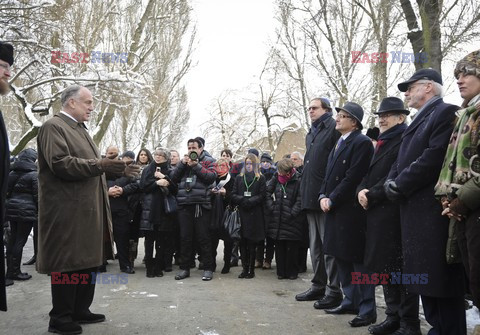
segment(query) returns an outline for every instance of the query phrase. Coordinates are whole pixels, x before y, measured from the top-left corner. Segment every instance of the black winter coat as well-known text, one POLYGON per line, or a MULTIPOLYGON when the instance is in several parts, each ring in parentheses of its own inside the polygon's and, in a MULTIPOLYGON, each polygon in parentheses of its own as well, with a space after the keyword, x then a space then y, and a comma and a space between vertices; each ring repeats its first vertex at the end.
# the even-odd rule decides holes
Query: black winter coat
POLYGON ((304 159, 304 167, 302 172, 301 187, 302 208, 304 209, 320 211, 318 196, 326 174, 326 167, 329 155, 341 134, 335 128, 337 122, 329 115, 326 119, 319 123, 316 133, 311 128, 306 137, 306 153, 304 159))
POLYGON ((302 240, 305 232, 305 216, 301 208, 300 184, 301 180, 299 173, 295 173, 283 188, 277 178, 279 173, 276 173, 267 185, 266 207, 268 212, 269 223, 268 221, 267 236, 275 240, 281 240, 298 241, 302 240))
POLYGON ((9 196, 6 205, 6 219, 11 221, 22 222, 37 222, 38 218, 38 178, 37 167, 35 163, 37 155, 34 149, 28 149, 23 151, 19 154, 18 159, 14 164, 13 168, 9 175, 8 182, 8 192, 9 196))
POLYGON ((109 197, 110 205, 112 214, 124 216, 128 216, 131 220, 133 216, 133 212, 129 204, 129 197, 133 194, 139 192, 139 183, 133 178, 123 177, 113 179, 107 179, 107 184, 108 188, 115 186, 115 185, 120 187, 123 189, 123 193, 118 197, 109 197))
POLYGON ((140 182, 140 188, 144 193, 142 205, 142 213, 140 223, 140 230, 153 231, 151 230, 172 231, 174 227, 174 214, 165 214, 164 200, 167 195, 167 193, 175 196, 178 190, 177 185, 170 177, 171 170, 165 163, 161 167, 161 172, 165 175, 165 179, 169 182, 168 192, 164 189, 156 184, 157 180, 154 175, 157 167, 161 166, 153 162, 144 169, 140 182))
MULTIPOLYGON (((210 224, 210 230, 223 232, 223 223, 222 221, 225 210, 226 207, 230 204, 233 187, 235 180, 236 179, 230 176, 230 180, 224 185, 226 192, 225 196, 218 193, 216 194, 212 192, 212 212, 210 224)), ((218 183, 226 178, 228 174, 220 178, 217 178, 214 185, 218 185, 218 183)), ((221 236, 225 238, 227 236, 221 236)))
POLYGON ((245 197, 244 193, 247 189, 244 180, 244 176, 238 175, 235 180, 231 197, 232 204, 238 206, 241 220, 241 236, 246 239, 257 242, 265 239, 265 225, 263 209, 266 193, 266 185, 265 178, 262 174, 250 187, 251 197, 245 197))
POLYGON ((356 191, 357 187, 367 172, 374 149, 370 139, 362 134, 359 129, 350 134, 337 151, 333 149, 329 156, 325 180, 322 185, 320 198, 327 197, 334 203, 331 209, 326 215, 324 243, 324 254, 332 255, 348 262, 363 263, 365 243, 366 217, 365 212, 356 199, 356 191))
POLYGON ((191 167, 181 161, 177 165, 171 175, 172 180, 178 185, 177 201, 179 206, 186 205, 200 204, 206 209, 211 209, 211 190, 213 182, 217 179, 217 175, 214 164, 214 159, 203 151, 200 155, 198 165, 191 167))
POLYGON ((407 285, 407 289, 414 293, 435 297, 446 297, 463 296, 464 288, 463 269, 461 264, 447 265, 446 260, 446 246, 448 235, 449 218, 441 215, 442 209, 440 202, 436 200, 434 188, 437 182, 454 125, 455 112, 460 108, 454 105, 444 103, 442 99, 438 99, 418 114, 403 134, 402 141, 399 151, 397 161, 392 167, 388 179, 394 179, 401 193, 405 195, 405 201, 400 202, 402 241, 404 264, 404 272, 410 274, 428 274, 428 283, 407 285))
MULTIPOLYGON (((10 162, 10 154, 8 140, 8 136, 2 114, 0 110, 0 183, 0 222, 2 222, 2 228, 5 217, 5 203, 7 190, 10 162)), ((4 248, 3 237, 0 240, 0 310, 5 311, 7 310, 6 292, 5 285, 5 275, 4 248)))
POLYGON ((364 264, 370 271, 378 273, 387 273, 401 271, 402 267, 402 254, 400 220, 400 212, 399 205, 389 201, 386 197, 383 186, 392 165, 396 161, 401 141, 402 133, 387 141, 376 151, 370 164, 368 173, 363 179, 357 189, 357 193, 364 189, 370 190, 366 194, 368 201, 366 237, 366 242, 364 260, 364 264))

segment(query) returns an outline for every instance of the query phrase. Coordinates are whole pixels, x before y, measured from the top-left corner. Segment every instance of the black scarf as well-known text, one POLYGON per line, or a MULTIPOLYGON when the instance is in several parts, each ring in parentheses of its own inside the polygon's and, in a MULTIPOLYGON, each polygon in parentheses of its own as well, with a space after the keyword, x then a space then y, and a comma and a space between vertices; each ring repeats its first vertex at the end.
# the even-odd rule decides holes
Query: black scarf
POLYGON ((405 130, 407 127, 408 126, 404 123, 402 124, 398 124, 379 135, 378 140, 379 141, 381 141, 385 142, 394 138, 400 134, 402 134, 405 130))

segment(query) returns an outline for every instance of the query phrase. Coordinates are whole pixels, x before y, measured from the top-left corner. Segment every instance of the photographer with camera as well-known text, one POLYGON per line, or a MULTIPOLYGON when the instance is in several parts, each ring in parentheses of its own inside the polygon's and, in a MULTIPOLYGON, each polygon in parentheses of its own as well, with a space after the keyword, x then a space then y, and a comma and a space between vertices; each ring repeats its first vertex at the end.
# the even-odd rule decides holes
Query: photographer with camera
POLYGON ((180 228, 180 238, 181 242, 180 255, 180 266, 181 272, 175 276, 175 280, 181 280, 190 276, 190 262, 193 249, 194 237, 198 246, 204 267, 203 280, 207 281, 212 279, 214 263, 211 250, 211 243, 208 229, 210 221, 211 211, 211 188, 217 177, 213 158, 205 154, 204 147, 204 142, 199 138, 188 140, 188 157, 184 156, 181 162, 180 161, 172 174, 172 180, 178 184, 178 192, 177 196, 178 210, 178 217, 180 228))

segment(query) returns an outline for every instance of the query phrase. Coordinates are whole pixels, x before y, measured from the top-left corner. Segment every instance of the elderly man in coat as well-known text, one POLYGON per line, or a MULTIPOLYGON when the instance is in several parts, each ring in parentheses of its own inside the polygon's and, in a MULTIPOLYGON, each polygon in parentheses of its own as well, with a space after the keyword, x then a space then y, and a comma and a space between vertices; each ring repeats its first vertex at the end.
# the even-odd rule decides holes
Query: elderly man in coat
POLYGON ((374 150, 370 139, 361 133, 364 112, 361 106, 352 102, 347 102, 343 107, 337 108, 336 123, 336 128, 342 135, 329 155, 325 178, 320 191, 320 207, 326 214, 324 245, 325 254, 334 256, 338 269, 340 281, 345 296, 339 307, 324 310, 330 314, 358 314, 355 318, 348 323, 353 327, 366 326, 376 322, 375 286, 371 284, 352 284, 352 272, 368 273, 363 264, 363 257, 365 245, 365 236, 366 216, 361 206, 356 203, 356 190, 368 170, 369 164, 374 150))
POLYGON ((367 174, 357 189, 359 202, 366 211, 367 215, 366 243, 364 259, 365 266, 374 273, 391 275, 389 279, 382 279, 384 296, 387 307, 385 312, 387 316, 386 320, 379 324, 369 327, 369 332, 376 335, 391 334, 397 332, 403 334, 409 330, 416 335, 420 334, 419 307, 419 298, 417 294, 410 293, 403 285, 394 282, 392 273, 402 272, 402 254, 400 220, 400 209, 398 203, 392 203, 386 197, 383 186, 392 165, 396 161, 403 133, 407 127, 405 121, 407 116, 410 112, 404 108, 404 104, 402 100, 396 97, 388 97, 383 99, 377 112, 380 134, 377 140, 374 155, 367 174))
POLYGON ((310 105, 308 109, 312 125, 306 137, 306 151, 300 189, 302 206, 306 213, 308 222, 310 255, 314 274, 311 286, 307 291, 296 295, 296 301, 308 301, 317 300, 313 306, 318 309, 332 308, 339 305, 343 298, 334 256, 323 254, 323 244, 325 225, 325 215, 319 206, 318 195, 325 176, 328 157, 340 135, 335 129, 336 122, 332 117, 332 108, 329 100, 325 98, 315 98, 310 101, 310 105))
POLYGON ((89 309, 94 297, 95 281, 92 282, 91 275, 102 264, 104 251, 103 236, 104 226, 108 225, 111 234, 111 216, 105 177, 103 173, 134 175, 139 171, 138 166, 127 165, 122 160, 102 159, 98 150, 88 133, 84 124, 93 112, 93 98, 91 92, 85 87, 74 85, 66 88, 61 95, 62 111, 44 123, 38 133, 39 229, 37 270, 41 273, 51 273, 52 281, 52 301, 53 307, 50 313, 49 332, 64 334, 78 334, 82 332, 81 323, 92 323, 104 321, 105 315, 91 313, 89 309))
POLYGON ((404 267, 404 274, 413 278, 418 275, 428 277, 428 281, 404 281, 408 291, 421 295, 426 320, 433 326, 428 334, 466 334, 466 324, 463 296, 464 292, 464 271, 461 264, 446 264, 446 250, 449 221, 447 217, 441 215, 442 209, 440 202, 436 200, 434 188, 439 176, 449 139, 453 129, 455 114, 457 106, 444 103, 442 97, 442 79, 440 74, 432 69, 420 69, 408 80, 397 85, 399 90, 404 92, 408 106, 418 110, 414 119, 404 133, 397 160, 392 167, 384 187, 388 198, 393 201, 400 202, 401 226, 404 267))
MULTIPOLYGON (((10 155, 8 142, 8 138, 2 114, 0 113, 0 156, 2 161, 0 163, 0 220, 3 233, 3 225, 5 213, 5 202, 7 190, 10 161, 10 155)), ((9 91, 9 85, 8 80, 10 76, 10 68, 13 64, 13 47, 11 44, 0 42, 0 95, 6 95, 9 91)), ((5 272, 5 264, 3 238, 3 234, 0 243, 0 310, 5 311, 7 310, 6 296, 5 283, 6 285, 5 272)), ((8 280, 10 285, 13 284, 13 280, 8 280)))

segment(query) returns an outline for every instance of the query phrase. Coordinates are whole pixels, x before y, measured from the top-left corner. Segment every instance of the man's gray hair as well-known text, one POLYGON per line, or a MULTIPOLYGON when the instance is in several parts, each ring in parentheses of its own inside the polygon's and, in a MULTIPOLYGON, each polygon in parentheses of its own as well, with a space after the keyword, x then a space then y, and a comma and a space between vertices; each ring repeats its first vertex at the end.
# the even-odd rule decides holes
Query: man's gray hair
POLYGON ((436 82, 432 81, 432 86, 433 84, 434 89, 433 91, 435 96, 439 96, 441 99, 444 95, 444 90, 442 85, 436 82))
POLYGON ((72 98, 77 98, 78 94, 82 87, 83 86, 77 85, 70 85, 72 86, 68 86, 62 93, 61 97, 61 101, 62 107, 66 106, 67 102, 72 98))
POLYGON ((304 160, 304 156, 299 152, 297 151, 295 151, 291 153, 291 156, 294 155, 298 156, 300 159, 301 160, 303 161, 304 160))

